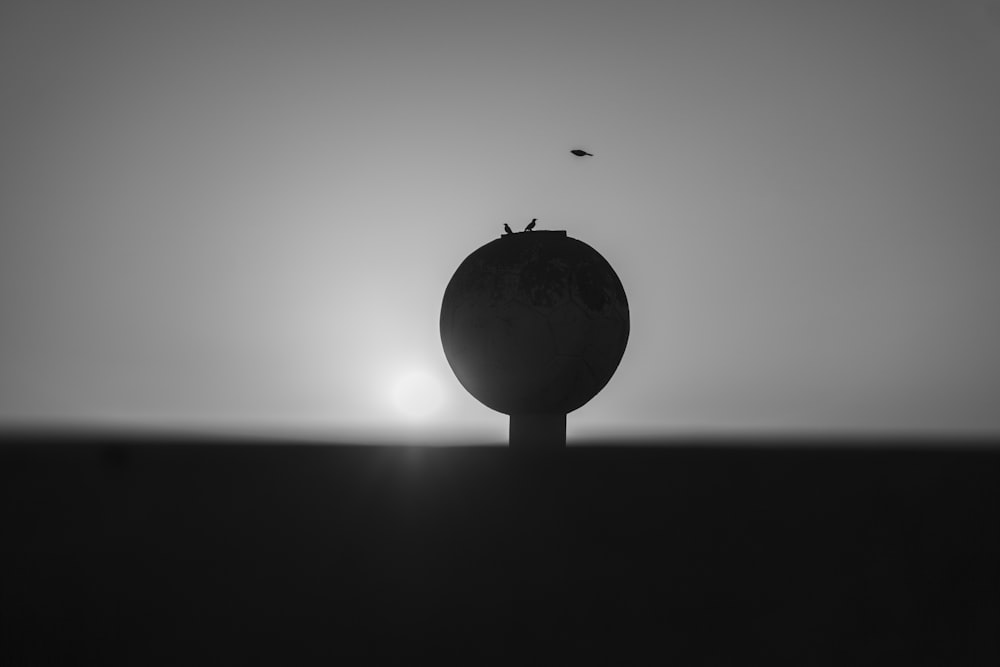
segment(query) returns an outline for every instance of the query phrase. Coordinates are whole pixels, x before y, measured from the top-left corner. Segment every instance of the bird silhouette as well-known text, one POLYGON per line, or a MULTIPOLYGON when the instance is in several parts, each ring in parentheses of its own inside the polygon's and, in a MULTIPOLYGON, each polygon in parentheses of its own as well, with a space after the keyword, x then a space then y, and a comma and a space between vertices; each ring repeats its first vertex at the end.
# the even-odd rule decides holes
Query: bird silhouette
POLYGON ((505 234, 512 234, 513 232, 509 225, 510 224, 504 223, 504 228, 505 234))
POLYGON ((527 225, 524 231, 532 231, 536 224, 537 218, 535 218, 527 225))
POLYGON ((587 156, 592 156, 594 155, 584 150, 578 149, 574 149, 570 151, 570 152, 575 155, 580 157, 587 156))

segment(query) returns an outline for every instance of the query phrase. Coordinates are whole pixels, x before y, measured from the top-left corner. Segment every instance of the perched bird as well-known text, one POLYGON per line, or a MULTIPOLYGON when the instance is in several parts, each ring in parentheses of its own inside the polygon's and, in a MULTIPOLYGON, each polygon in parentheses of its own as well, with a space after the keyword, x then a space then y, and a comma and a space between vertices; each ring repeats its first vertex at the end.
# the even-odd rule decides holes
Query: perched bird
POLYGON ((537 218, 535 218, 527 225, 524 231, 532 231, 536 224, 537 218))
POLYGON ((570 152, 575 155, 580 157, 587 156, 592 156, 594 155, 586 151, 579 149, 574 149, 570 151, 570 152))
POLYGON ((513 232, 509 225, 510 224, 504 223, 504 228, 505 234, 512 234, 513 232))

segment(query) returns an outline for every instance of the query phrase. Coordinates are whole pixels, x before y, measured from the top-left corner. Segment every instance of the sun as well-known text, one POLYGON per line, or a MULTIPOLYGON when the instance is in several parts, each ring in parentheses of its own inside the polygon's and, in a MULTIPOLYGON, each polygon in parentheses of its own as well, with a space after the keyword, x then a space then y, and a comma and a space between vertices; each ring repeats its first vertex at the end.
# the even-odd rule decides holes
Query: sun
POLYGON ((393 386, 391 394, 392 403, 401 415, 412 420, 421 420, 429 417, 439 411, 442 406, 444 397, 442 386, 436 377, 425 371, 416 370, 407 372, 398 377, 393 386))

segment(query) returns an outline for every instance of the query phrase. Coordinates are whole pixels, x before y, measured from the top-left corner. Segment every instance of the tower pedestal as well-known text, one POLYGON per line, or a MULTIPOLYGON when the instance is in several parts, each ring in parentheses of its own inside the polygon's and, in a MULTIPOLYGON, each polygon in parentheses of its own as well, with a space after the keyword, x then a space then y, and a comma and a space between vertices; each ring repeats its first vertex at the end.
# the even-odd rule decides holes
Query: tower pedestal
POLYGON ((510 414, 509 431, 509 447, 516 450, 535 451, 549 451, 565 449, 566 443, 566 414, 562 413, 554 414, 510 414))

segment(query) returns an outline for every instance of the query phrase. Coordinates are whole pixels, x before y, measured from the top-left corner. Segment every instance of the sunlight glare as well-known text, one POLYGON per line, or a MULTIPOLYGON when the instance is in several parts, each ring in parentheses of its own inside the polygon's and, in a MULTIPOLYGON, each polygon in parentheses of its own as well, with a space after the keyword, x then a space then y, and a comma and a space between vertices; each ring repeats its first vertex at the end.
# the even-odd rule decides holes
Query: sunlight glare
POLYGON ((412 371, 399 377, 393 388, 392 395, 392 401, 397 410, 406 417, 412 419, 424 419, 438 411, 443 401, 443 392, 441 384, 433 375, 423 371, 412 371))

